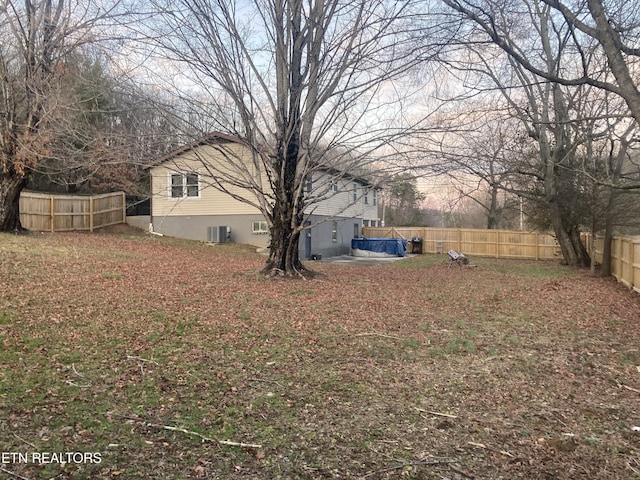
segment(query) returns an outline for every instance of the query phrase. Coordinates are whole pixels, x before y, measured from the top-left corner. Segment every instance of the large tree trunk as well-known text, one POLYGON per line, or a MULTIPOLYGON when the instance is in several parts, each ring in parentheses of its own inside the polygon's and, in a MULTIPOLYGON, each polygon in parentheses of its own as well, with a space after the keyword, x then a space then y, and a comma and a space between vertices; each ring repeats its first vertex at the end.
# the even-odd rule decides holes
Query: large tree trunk
POLYGON ((293 202, 285 200, 277 202, 274 208, 271 232, 270 253, 262 272, 274 276, 301 277, 305 269, 299 258, 299 242, 303 217, 302 212, 295 212, 293 206, 293 202))
POLYGON ((27 181, 27 176, 16 174, 0 176, 0 231, 7 232, 14 232, 16 233, 25 231, 20 222, 19 200, 21 192, 26 185, 27 181))
POLYGON ((300 231, 292 231, 292 229, 282 226, 272 227, 272 237, 270 245, 270 254, 263 270, 263 272, 272 276, 278 276, 297 277, 302 276, 305 269, 299 258, 299 245, 300 231))
POLYGON ((603 252, 601 269, 600 272, 601 276, 612 276, 612 257, 613 227, 613 207, 615 203, 615 200, 618 195, 618 191, 611 191, 609 196, 607 208, 605 216, 605 220, 603 252))
POLYGON ((591 261, 588 253, 580 237, 580 230, 576 226, 570 225, 563 216, 560 208, 554 201, 550 206, 550 215, 555 235, 561 250, 564 259, 567 264, 572 267, 589 267, 591 261))
POLYGON ((491 193, 490 206, 487 221, 487 229, 497 229, 498 227, 500 214, 498 206, 498 189, 492 184, 490 195, 491 193))
POLYGON ((612 229, 606 227, 603 242, 603 251, 602 262, 600 271, 600 275, 607 277, 612 275, 612 252, 613 234, 612 229))

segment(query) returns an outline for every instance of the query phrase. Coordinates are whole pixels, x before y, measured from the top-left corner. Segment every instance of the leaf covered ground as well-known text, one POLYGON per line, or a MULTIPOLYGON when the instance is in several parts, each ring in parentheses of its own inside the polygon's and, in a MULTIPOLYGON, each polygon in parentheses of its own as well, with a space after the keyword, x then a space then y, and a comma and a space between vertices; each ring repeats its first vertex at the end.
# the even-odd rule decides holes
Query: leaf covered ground
POLYGON ((319 276, 309 281, 265 280, 258 272, 265 259, 246 246, 202 244, 121 232, 117 233, 0 235, 0 478, 251 479, 384 479, 640 479, 640 296, 608 280, 549 263, 472 258, 475 267, 450 267, 444 256, 426 255, 374 267, 312 263, 319 276), (90 455, 83 457, 62 457, 70 451, 90 455))

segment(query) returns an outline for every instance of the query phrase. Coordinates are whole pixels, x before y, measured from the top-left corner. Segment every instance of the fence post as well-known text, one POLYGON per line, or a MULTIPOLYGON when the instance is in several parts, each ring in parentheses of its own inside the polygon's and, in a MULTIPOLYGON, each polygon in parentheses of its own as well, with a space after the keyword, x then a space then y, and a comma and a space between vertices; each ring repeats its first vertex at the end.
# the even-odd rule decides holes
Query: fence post
POLYGON ((54 202, 55 202, 54 196, 50 196, 50 214, 51 232, 54 233, 55 231, 55 206, 54 202))
POLYGON ((89 196, 89 228, 90 232, 93 232, 94 224, 94 201, 93 196, 89 196))
POLYGON ((460 253, 462 253, 461 245, 462 243, 462 231, 463 230, 459 229, 457 231, 457 251, 460 253))
POLYGON ((623 239, 620 237, 618 240, 618 262, 619 266, 618 271, 619 278, 620 280, 624 279, 623 272, 623 239))
MULTIPOLYGON (((640 284, 636 282, 636 269, 640 267, 640 263, 636 264, 635 261, 635 249, 636 245, 640 245, 640 241, 636 241, 638 237, 633 237, 632 242, 631 248, 633 249, 634 253, 634 262, 632 270, 633 280, 633 287, 632 285, 633 290, 639 293, 640 293, 640 284)), ((640 258, 637 259, 640 260, 640 258)))
POLYGON ((122 223, 125 224, 126 222, 126 194, 123 190, 122 195, 122 223))
POLYGON ((630 238, 628 239, 629 247, 629 262, 630 268, 629 289, 633 289, 634 286, 635 274, 635 247, 633 240, 630 238))
POLYGON ((539 254, 540 238, 540 234, 538 233, 536 233, 536 238, 535 255, 536 261, 539 260, 539 254))
POLYGON ((495 230, 496 240, 496 258, 499 258, 500 240, 500 230, 495 230))

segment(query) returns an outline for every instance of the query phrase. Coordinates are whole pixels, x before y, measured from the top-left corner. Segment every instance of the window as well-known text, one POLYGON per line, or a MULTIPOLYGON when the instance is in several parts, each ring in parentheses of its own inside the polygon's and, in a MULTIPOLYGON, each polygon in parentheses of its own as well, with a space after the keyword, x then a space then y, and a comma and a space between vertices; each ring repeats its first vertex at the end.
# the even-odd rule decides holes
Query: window
POLYGON ((252 233, 255 234, 268 234, 269 230, 268 225, 266 221, 253 221, 252 224, 252 233))
POLYGON ((313 175, 309 174, 306 179, 305 184, 305 190, 308 194, 309 193, 312 191, 313 185, 313 181, 312 176, 313 175))
POLYGON ((331 181, 330 184, 330 192, 335 193, 339 192, 338 191, 338 185, 336 181, 331 181))
POLYGON ((368 195, 368 189, 365 189, 364 192, 363 196, 364 200, 364 204, 367 205, 368 205, 369 202, 367 201, 369 200, 368 195))
POLYGON ((172 198, 195 197, 199 197, 199 175, 195 172, 183 173, 185 174, 177 173, 170 174, 170 184, 171 196, 172 198))
POLYGON ((377 206, 377 191, 374 187, 372 194, 372 204, 373 206, 377 206))
POLYGON ((337 242, 338 238, 338 223, 337 221, 333 221, 332 224, 332 242, 337 242))
POLYGON ((358 192, 358 184, 354 182, 352 188, 352 197, 354 204, 357 200, 358 192))
POLYGON ((363 222, 363 227, 369 227, 369 223, 370 221, 366 219, 364 219, 363 222))

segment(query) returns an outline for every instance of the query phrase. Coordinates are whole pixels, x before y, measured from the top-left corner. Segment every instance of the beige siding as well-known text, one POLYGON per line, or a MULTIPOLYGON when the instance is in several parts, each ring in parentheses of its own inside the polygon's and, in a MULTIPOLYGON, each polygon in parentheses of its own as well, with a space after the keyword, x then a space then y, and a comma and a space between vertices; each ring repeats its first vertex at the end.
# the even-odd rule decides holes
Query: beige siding
MULTIPOLYGON (((203 146, 197 149, 198 155, 189 152, 151 169, 152 183, 152 200, 153 216, 238 215, 259 213, 258 209, 253 206, 238 200, 212 186, 212 171, 201 158, 206 158, 216 168, 223 169, 224 162, 221 158, 221 153, 210 147, 203 146), (200 183, 199 197, 171 198, 171 190, 170 177, 172 173, 184 173, 193 171, 198 172, 200 183)), ((255 196, 252 192, 236 187, 228 187, 232 192, 255 202, 255 196)), ((224 147, 240 159, 243 155, 242 146, 238 145, 224 147)), ((261 172, 251 172, 256 178, 260 178, 261 172)), ((224 168, 225 171, 230 172, 230 168, 224 168)))
MULTIPOLYGON (((201 146, 151 169, 152 183, 152 205, 154 217, 217 215, 251 215, 260 213, 257 208, 234 198, 212 186, 212 175, 217 170, 234 176, 247 175, 247 168, 251 164, 248 152, 244 146, 237 144, 229 144, 222 147, 201 146), (199 197, 171 198, 171 173, 186 173, 198 172, 200 181, 199 197), (243 166, 235 172, 227 165, 236 161, 243 166), (225 148, 226 159, 217 148, 225 148)), ((364 202, 362 185, 358 182, 357 201, 353 203, 353 180, 341 179, 338 183, 338 193, 327 192, 324 198, 317 203, 307 208, 305 214, 374 220, 378 219, 378 209, 373 203, 372 189, 368 191, 368 206, 364 202)), ((313 172, 313 188, 328 190, 330 175, 320 172, 313 172)), ((230 191, 255 203, 258 201, 253 192, 236 187, 228 187, 230 191)), ((266 174, 257 168, 248 174, 262 185, 268 185, 266 174)))

